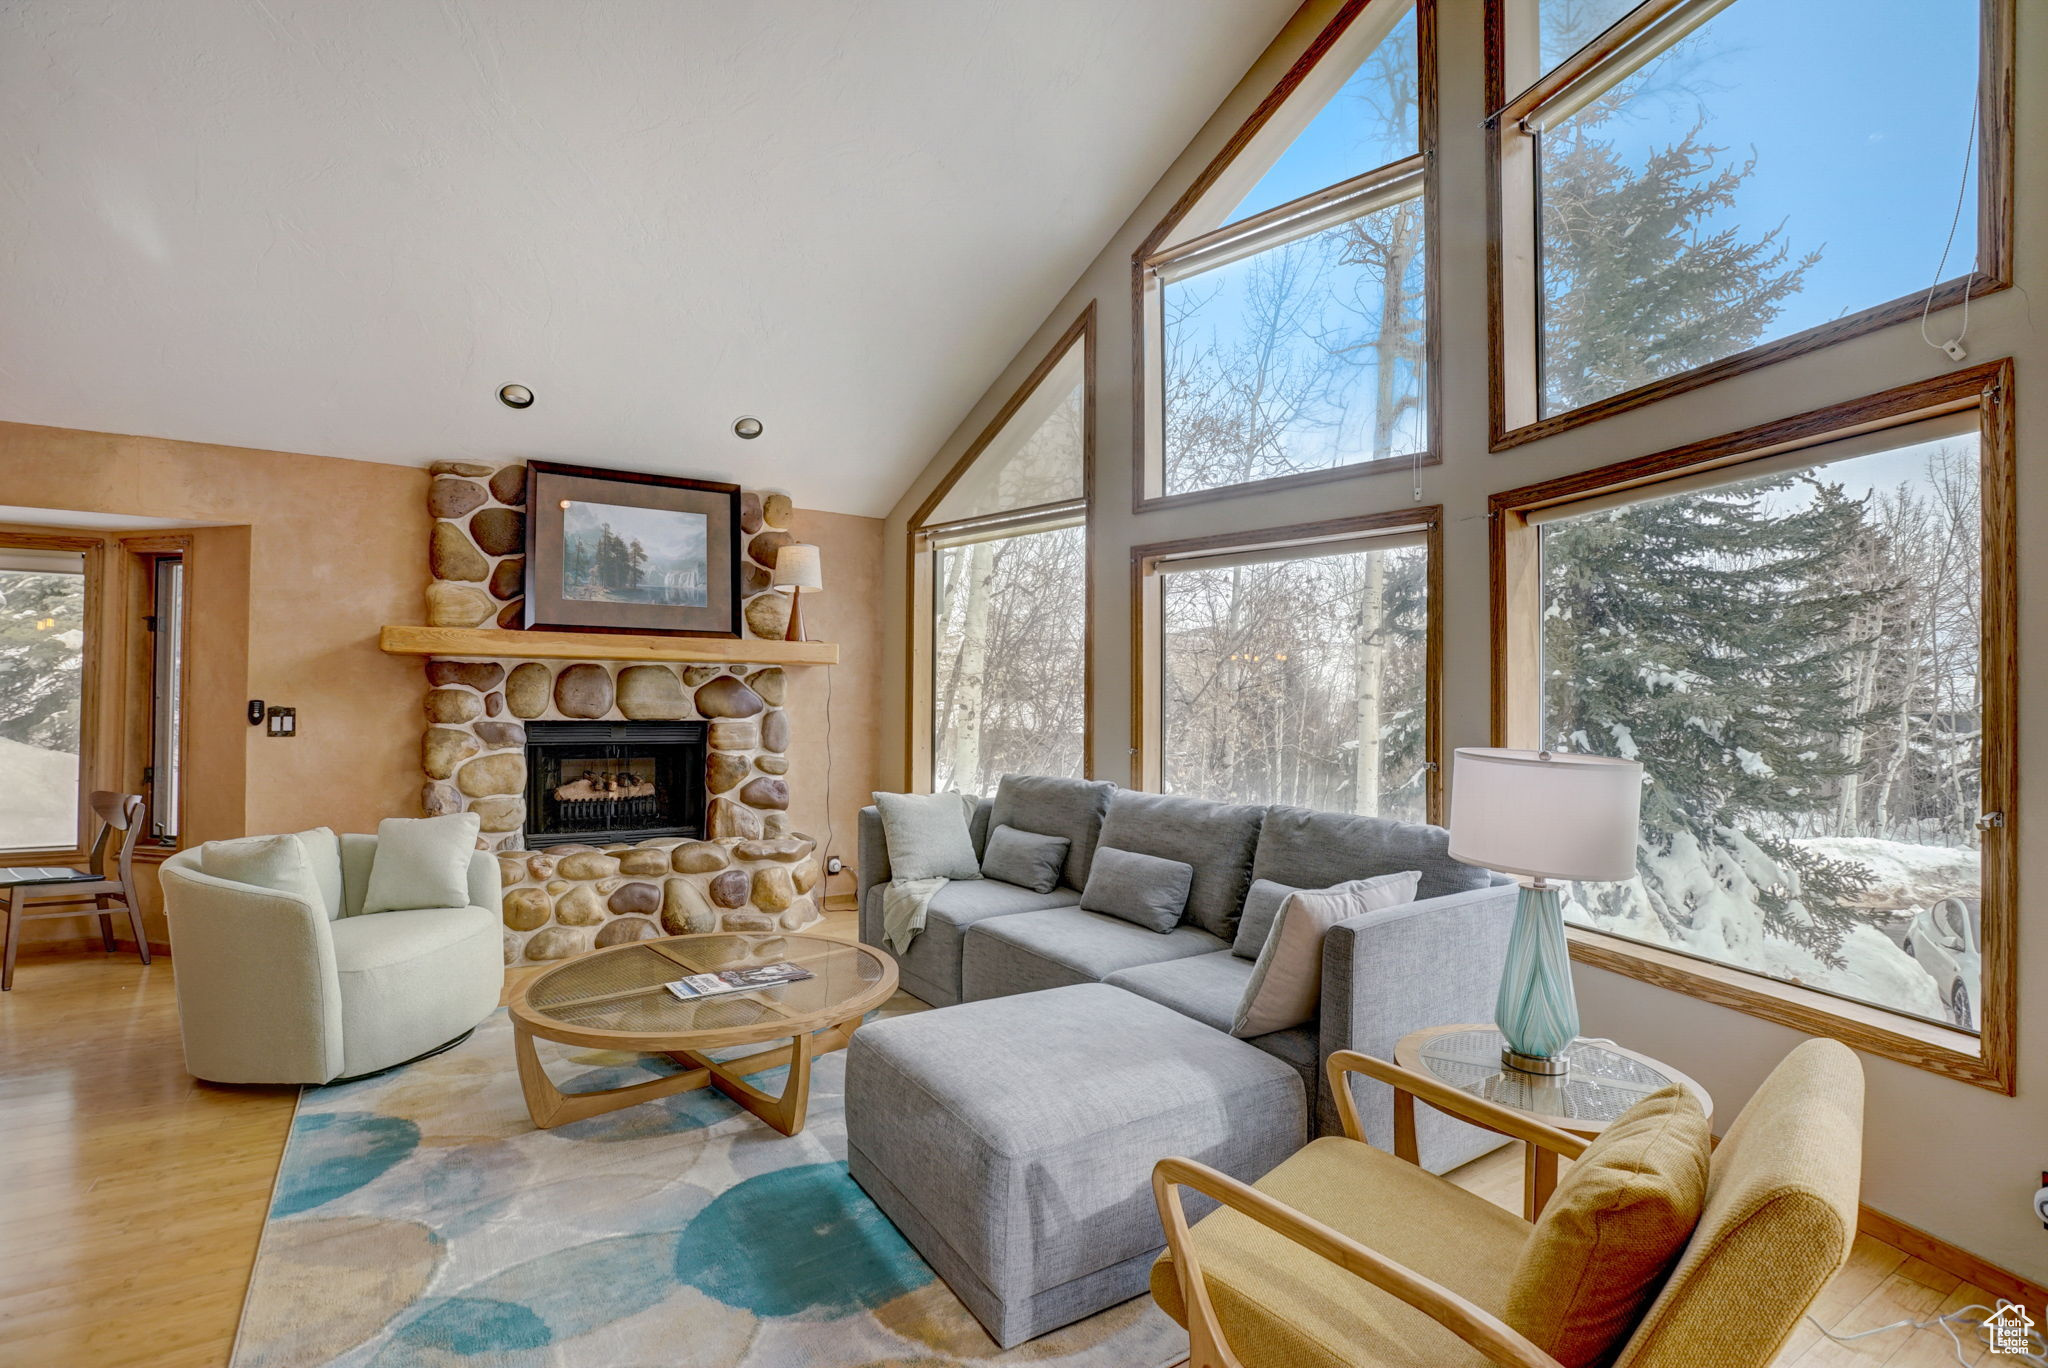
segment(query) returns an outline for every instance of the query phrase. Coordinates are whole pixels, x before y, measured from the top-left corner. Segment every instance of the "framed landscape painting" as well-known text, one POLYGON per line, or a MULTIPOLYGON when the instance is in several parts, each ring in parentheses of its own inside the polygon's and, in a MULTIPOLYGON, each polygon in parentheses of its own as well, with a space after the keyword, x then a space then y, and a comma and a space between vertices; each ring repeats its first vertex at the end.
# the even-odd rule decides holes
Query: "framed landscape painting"
POLYGON ((525 626, 531 628, 737 637, 740 633, 740 487, 735 484, 656 476, 537 461, 529 462, 525 626))

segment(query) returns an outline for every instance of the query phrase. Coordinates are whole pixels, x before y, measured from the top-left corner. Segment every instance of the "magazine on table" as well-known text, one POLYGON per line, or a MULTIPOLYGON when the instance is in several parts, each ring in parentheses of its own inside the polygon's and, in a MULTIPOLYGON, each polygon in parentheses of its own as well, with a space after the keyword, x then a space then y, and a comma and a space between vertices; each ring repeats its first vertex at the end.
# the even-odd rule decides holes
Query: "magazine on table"
POLYGON ((812 972, 789 961, 766 965, 693 975, 665 984, 666 989, 677 998, 685 1001, 726 994, 780 987, 812 978, 812 972))

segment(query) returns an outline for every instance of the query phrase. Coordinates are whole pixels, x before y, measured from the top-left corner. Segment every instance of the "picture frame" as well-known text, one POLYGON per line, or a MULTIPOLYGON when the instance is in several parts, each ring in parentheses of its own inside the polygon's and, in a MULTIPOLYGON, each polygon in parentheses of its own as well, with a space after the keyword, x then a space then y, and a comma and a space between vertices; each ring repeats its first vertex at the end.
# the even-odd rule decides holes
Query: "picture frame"
POLYGON ((529 461, 523 627, 532 629, 738 638, 742 635, 740 485, 543 461, 529 461))

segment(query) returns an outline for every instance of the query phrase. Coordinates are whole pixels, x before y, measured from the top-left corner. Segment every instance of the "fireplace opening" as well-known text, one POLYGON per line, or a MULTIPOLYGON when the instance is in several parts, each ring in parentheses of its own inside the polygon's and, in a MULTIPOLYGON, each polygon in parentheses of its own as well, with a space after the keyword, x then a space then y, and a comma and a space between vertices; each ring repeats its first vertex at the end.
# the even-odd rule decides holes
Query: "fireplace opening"
POLYGON ((526 723, 527 773, 525 844, 529 850, 562 843, 635 842, 660 837, 705 837, 707 728, 703 721, 541 721, 526 723))

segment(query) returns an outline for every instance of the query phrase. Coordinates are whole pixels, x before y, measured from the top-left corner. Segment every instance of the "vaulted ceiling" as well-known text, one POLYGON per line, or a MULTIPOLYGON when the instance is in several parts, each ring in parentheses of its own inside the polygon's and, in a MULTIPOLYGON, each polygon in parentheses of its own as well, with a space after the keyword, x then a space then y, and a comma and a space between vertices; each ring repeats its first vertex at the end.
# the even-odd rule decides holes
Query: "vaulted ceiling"
POLYGON ((541 457, 782 486, 809 507, 877 515, 886 510, 1286 20, 1289 0, 0 0, 0 419, 402 463, 541 457), (507 381, 531 386, 538 402, 515 412, 495 398, 507 381), (759 415, 766 435, 745 444, 730 429, 740 414, 759 415))

